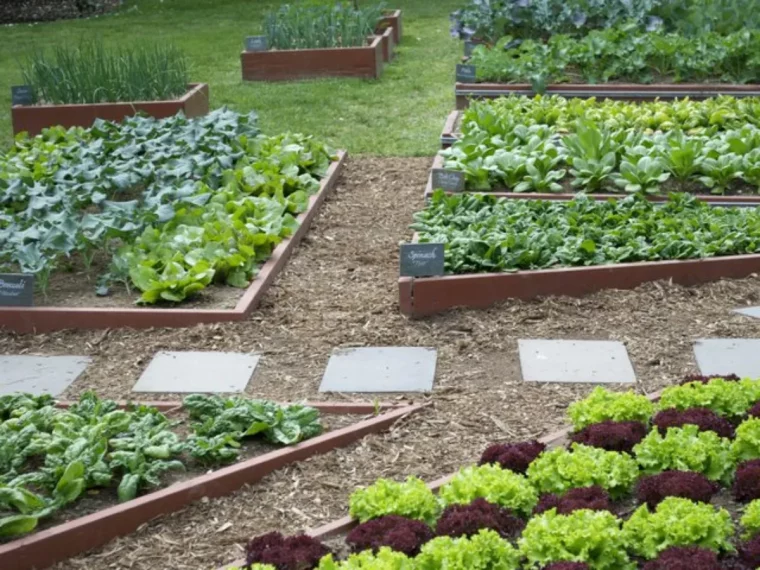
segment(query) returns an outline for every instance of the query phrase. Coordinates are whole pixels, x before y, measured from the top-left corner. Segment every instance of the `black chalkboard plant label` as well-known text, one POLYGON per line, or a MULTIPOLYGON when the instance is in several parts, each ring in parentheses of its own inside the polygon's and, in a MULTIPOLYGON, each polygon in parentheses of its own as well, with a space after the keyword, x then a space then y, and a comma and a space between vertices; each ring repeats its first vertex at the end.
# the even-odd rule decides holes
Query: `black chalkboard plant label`
POLYGON ((267 36, 248 36, 245 40, 245 48, 247 52, 257 52, 268 51, 268 41, 267 36))
POLYGON ((33 306, 34 282, 34 276, 30 274, 0 274, 0 306, 25 307, 33 306))
POLYGON ((462 83, 476 83, 476 66, 471 64, 456 64, 456 81, 462 83))
POLYGON ((432 190, 439 189, 450 192, 463 192, 465 189, 465 174, 460 171, 449 170, 441 168, 433 168, 431 173, 432 175, 432 190))
POLYGON ((12 105, 31 105, 34 101, 33 91, 31 85, 18 85, 11 87, 11 95, 12 105))
POLYGON ((418 277, 439 276, 444 274, 444 244, 420 243, 414 243, 410 244, 402 244, 400 248, 400 275, 403 277, 418 277))

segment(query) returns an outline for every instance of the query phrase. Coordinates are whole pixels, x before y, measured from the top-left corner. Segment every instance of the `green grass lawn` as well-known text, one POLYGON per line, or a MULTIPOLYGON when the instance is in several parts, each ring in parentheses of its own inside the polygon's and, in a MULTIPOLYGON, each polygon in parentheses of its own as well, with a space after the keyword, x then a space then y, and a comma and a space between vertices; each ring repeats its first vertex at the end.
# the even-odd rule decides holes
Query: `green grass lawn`
POLYGON ((352 153, 394 156, 433 155, 438 147, 438 139, 445 117, 454 107, 454 66, 462 50, 460 42, 449 37, 448 14, 458 6, 461 0, 394 0, 386 6, 403 10, 404 35, 396 60, 386 67, 380 80, 332 79, 274 83, 242 82, 239 56, 245 35, 256 35, 264 12, 285 2, 253 0, 127 0, 120 13, 95 19, 0 27, 0 140, 5 147, 11 138, 10 87, 20 82, 19 61, 35 49, 48 48, 85 38, 102 38, 108 45, 148 42, 171 42, 184 50, 190 59, 192 81, 210 83, 212 109, 224 105, 239 111, 257 110, 264 131, 270 134, 287 130, 314 134, 352 153))

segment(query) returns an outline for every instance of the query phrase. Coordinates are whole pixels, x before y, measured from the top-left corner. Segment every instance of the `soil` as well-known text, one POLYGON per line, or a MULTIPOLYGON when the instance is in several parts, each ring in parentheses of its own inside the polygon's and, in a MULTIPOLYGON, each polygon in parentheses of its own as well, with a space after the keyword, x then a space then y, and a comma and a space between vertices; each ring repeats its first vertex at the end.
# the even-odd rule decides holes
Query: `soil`
MULTIPOLYGON (((760 303, 760 277, 721 282, 690 288, 655 282, 631 291, 607 291, 579 299, 556 297, 531 301, 510 301, 487 310, 458 310, 424 320, 407 320, 398 311, 398 244, 413 234, 408 228, 413 213, 422 207, 421 195, 431 164, 431 158, 351 158, 335 191, 328 198, 307 235, 257 311, 245 322, 177 330, 65 332, 44 335, 0 336, 0 353, 82 354, 91 356, 94 362, 63 396, 71 398, 90 388, 105 396, 123 399, 157 350, 224 350, 261 353, 262 358, 247 393, 280 400, 327 399, 317 389, 332 349, 354 346, 431 346, 439 351, 433 407, 405 419, 384 433, 367 437, 358 443, 280 470, 229 497, 199 502, 180 512, 153 521, 131 535, 56 566, 56 570, 131 569, 208 570, 237 558, 249 537, 276 529, 291 534, 347 515, 347 497, 357 486, 370 484, 379 477, 402 478, 412 474, 431 481, 477 459, 487 443, 539 437, 563 426, 566 405, 588 394, 592 385, 523 384, 517 354, 518 338, 618 340, 625 343, 638 378, 637 389, 648 394, 697 371, 691 344, 702 337, 760 337, 760 321, 733 313, 731 309, 760 303)), ((347 400, 349 396, 335 393, 328 398, 347 400)), ((372 401, 372 394, 352 396, 372 401)), ((377 395, 387 401, 394 395, 377 395)))

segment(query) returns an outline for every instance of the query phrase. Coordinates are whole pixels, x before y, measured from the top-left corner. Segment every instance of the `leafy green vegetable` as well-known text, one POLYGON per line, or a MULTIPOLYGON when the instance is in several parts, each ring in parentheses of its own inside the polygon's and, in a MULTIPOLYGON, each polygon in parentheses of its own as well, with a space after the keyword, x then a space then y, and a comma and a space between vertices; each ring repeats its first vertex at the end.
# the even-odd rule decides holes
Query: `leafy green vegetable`
POLYGON ((696 471, 703 474, 710 480, 729 483, 733 475, 735 465, 731 450, 731 442, 711 431, 699 431, 699 426, 688 424, 680 428, 669 428, 664 436, 657 430, 653 430, 638 444, 632 450, 644 473, 653 474, 668 470, 696 471))
POLYGON ((736 462, 740 462, 755 459, 760 459, 760 418, 749 418, 743 422, 737 427, 735 438, 731 445, 731 449, 736 462))
POLYGON ((589 396, 572 404, 568 407, 567 414, 573 425, 574 431, 579 431, 590 425, 607 420, 619 422, 626 421, 635 421, 647 423, 654 412, 654 406, 648 398, 630 391, 622 393, 618 392, 613 392, 601 387, 596 387, 589 396))
POLYGON ((470 537, 451 538, 447 536, 437 537, 423 545, 420 553, 415 560, 415 570, 439 570, 443 568, 450 570, 516 570, 520 568, 518 551, 507 541, 502 538, 494 531, 485 529, 470 537))
POLYGON ((446 484, 439 490, 439 496, 445 506, 453 504, 468 504, 478 498, 483 498, 489 502, 507 508, 516 513, 523 516, 528 516, 538 502, 538 493, 524 476, 491 464, 487 464, 478 467, 472 466, 463 468, 446 484))
POLYGON ((417 566, 414 560, 401 553, 393 551, 389 548, 381 547, 376 554, 371 551, 366 551, 356 554, 351 554, 345 561, 335 561, 331 553, 320 560, 317 570, 416 570, 417 566))
POLYGON ((415 477, 408 477, 405 482, 400 483, 384 479, 379 479, 371 486, 354 491, 351 495, 349 501, 349 512, 352 518, 363 522, 386 515, 398 515, 426 522, 431 525, 437 518, 440 508, 436 497, 423 481, 415 477))
POLYGON ((760 394, 755 386, 760 386, 757 381, 734 382, 716 378, 707 383, 693 382, 682 385, 669 387, 663 390, 658 405, 660 409, 675 408, 681 410, 696 407, 702 407, 707 408, 722 416, 730 418, 737 418, 744 415, 750 407, 757 400, 756 395, 760 394))
POLYGON ((608 511, 577 510, 568 515, 558 515, 555 508, 536 516, 529 521, 518 542, 521 555, 526 558, 531 568, 547 566, 553 562, 569 561, 586 563, 591 568, 602 570, 629 570, 636 567, 628 558, 623 532, 620 527, 620 520, 608 511))
POLYGON ((627 494, 638 477, 639 471, 635 460, 628 455, 573 443, 570 449, 558 448, 545 452, 531 463, 527 471, 528 480, 541 494, 546 493, 562 494, 569 489, 597 485, 608 491, 613 498, 618 498, 627 494))
POLYGON ((668 497, 658 504, 655 512, 651 512, 646 505, 640 506, 623 525, 623 532, 630 551, 647 559, 653 559, 662 551, 673 546, 697 546, 717 551, 734 551, 731 541, 734 530, 730 515, 725 509, 716 508, 709 504, 693 502, 687 499, 676 497, 668 497))
POLYGON ((760 498, 749 503, 744 510, 740 522, 745 531, 744 536, 745 539, 750 539, 760 533, 760 498))

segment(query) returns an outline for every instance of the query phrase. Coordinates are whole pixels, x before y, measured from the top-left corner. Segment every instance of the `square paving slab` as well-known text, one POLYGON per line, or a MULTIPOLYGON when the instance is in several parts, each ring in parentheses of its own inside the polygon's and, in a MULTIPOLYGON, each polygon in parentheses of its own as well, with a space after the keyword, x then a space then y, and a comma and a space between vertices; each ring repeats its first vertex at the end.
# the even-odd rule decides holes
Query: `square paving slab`
POLYGON ((744 307, 739 309, 735 309, 734 312, 747 316, 756 318, 760 318, 760 306, 755 306, 753 307, 744 307))
POLYGON ((136 392, 220 393, 233 392, 242 392, 250 381, 260 357, 256 355, 237 353, 211 352, 168 352, 162 351, 157 353, 132 390, 136 392))
POLYGON ((698 366, 702 375, 721 374, 736 374, 741 377, 760 378, 760 339, 699 339, 694 344, 694 351, 698 366))
POLYGON ((85 369, 92 359, 82 356, 58 356, 4 355, 0 358, 0 396, 16 392, 24 392, 36 395, 49 394, 53 396, 60 395, 85 369))
POLYGON ((623 343, 612 341, 556 340, 518 340, 519 353, 523 379, 528 382, 598 383, 632 383, 637 380, 626 349, 623 343))
POLYGON ((329 361, 319 389, 320 392, 423 392, 432 390, 435 376, 437 350, 430 348, 402 347, 369 347, 363 348, 338 349, 334 351, 329 361))

